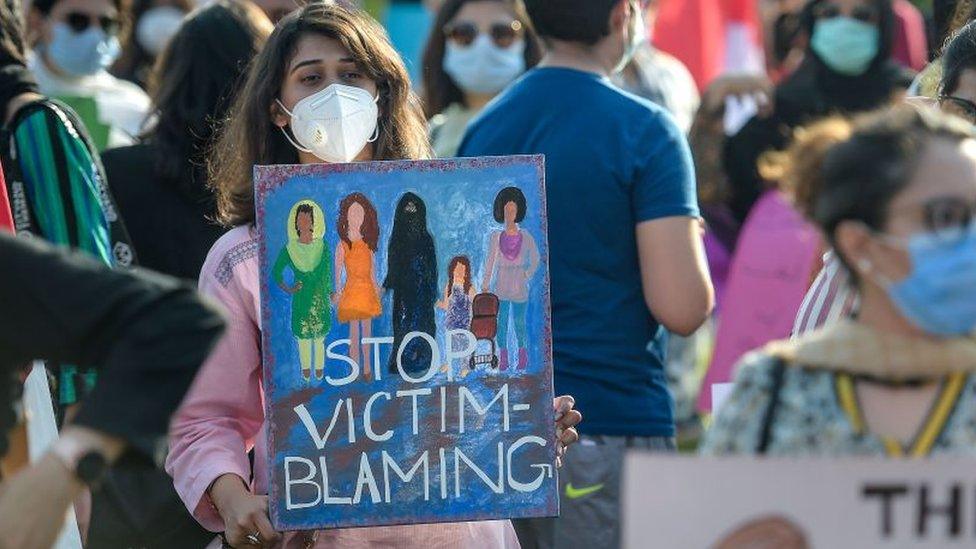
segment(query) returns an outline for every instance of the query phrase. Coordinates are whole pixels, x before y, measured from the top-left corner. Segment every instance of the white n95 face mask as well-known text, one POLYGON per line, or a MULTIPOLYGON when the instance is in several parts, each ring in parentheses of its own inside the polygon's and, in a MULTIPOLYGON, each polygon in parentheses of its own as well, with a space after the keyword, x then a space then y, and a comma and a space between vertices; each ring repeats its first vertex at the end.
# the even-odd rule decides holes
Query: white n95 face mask
POLYGON ((312 154, 325 162, 334 163, 347 163, 355 159, 367 144, 378 139, 378 96, 374 98, 369 92, 357 87, 334 84, 301 100, 290 111, 277 99, 278 104, 291 118, 291 130, 294 140, 283 127, 284 136, 298 150, 312 154))

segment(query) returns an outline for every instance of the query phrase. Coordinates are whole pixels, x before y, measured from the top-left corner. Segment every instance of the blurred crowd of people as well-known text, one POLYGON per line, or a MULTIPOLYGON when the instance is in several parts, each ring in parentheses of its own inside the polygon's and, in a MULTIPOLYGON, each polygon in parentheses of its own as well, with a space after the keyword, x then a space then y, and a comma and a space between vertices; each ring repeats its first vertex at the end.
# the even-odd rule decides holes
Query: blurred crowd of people
MULTIPOLYGON (((87 547, 617 547, 619 543, 622 456, 630 449, 727 454, 928 456, 976 454, 976 301, 967 297, 976 275, 976 0, 936 0, 926 14, 908 0, 450 0, 437 1, 147 0, 6 0, 0 5, 1 225, 33 242, 0 234, 0 351, 6 460, 0 471, 0 547, 49 547, 73 501, 87 547), (545 154, 555 388, 558 423, 552 429, 562 448, 561 518, 280 533, 269 522, 253 166, 516 155, 545 154), (744 234, 767 214, 757 204, 770 197, 798 213, 820 239, 789 318, 794 329, 751 333, 757 351, 740 357, 729 398, 714 410, 699 404, 716 339, 728 310, 744 234), (17 433, 19 389, 33 359, 45 359, 62 434, 45 459, 28 467, 17 433), (675 40, 715 44, 713 37, 673 28, 676 5, 738 13, 711 54, 727 68, 716 77, 675 40), (376 108, 376 120, 326 120, 319 109, 343 101, 376 108), (295 119, 320 120, 323 132, 340 136, 346 150, 330 150, 293 127, 295 119)), ((734 302, 761 311, 767 295, 734 302)))

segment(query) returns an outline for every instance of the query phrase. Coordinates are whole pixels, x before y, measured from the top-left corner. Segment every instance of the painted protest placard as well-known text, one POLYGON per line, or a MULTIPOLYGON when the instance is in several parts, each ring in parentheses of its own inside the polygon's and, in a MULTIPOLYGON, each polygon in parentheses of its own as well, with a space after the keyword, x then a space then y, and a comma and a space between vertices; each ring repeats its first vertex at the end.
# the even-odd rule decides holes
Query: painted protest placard
POLYGON ((717 333, 714 355, 703 384, 699 400, 699 411, 708 412, 712 409, 711 384, 731 382, 734 366, 743 355, 771 341, 789 337, 798 310, 811 281, 820 245, 819 235, 787 201, 779 191, 769 191, 758 201, 744 226, 733 258, 717 333))
POLYGON ((901 460, 877 458, 786 458, 760 459, 748 457, 722 458, 664 457, 635 451, 625 458, 623 504, 623 546, 628 549, 661 546, 730 549, 746 547, 775 547, 783 549, 888 548, 914 547, 923 549, 973 547, 976 542, 976 481, 972 459, 901 460))
POLYGON ((269 420, 270 512, 276 529, 289 530, 555 516, 559 512, 554 428, 547 236, 543 160, 539 157, 382 162, 339 165, 255 167, 257 225, 260 235, 264 387, 269 420))

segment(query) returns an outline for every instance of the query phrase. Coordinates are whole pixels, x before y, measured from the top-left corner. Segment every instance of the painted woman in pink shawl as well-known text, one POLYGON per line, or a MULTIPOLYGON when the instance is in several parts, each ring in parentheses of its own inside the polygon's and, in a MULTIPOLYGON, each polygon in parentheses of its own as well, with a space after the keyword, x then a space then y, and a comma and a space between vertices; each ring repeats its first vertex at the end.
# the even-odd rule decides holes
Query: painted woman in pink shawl
POLYGON ((523 370, 527 367, 528 355, 526 347, 527 341, 526 317, 531 279, 539 267, 540 257, 536 244, 530 233, 519 228, 518 224, 525 219, 527 211, 526 199, 521 190, 515 187, 507 187, 498 192, 494 202, 493 212, 495 220, 504 225, 502 230, 491 233, 483 287, 484 292, 493 292, 499 299, 499 319, 498 346, 500 350, 499 370, 505 371, 509 365, 508 343, 509 325, 513 323, 518 350, 518 369, 523 370))

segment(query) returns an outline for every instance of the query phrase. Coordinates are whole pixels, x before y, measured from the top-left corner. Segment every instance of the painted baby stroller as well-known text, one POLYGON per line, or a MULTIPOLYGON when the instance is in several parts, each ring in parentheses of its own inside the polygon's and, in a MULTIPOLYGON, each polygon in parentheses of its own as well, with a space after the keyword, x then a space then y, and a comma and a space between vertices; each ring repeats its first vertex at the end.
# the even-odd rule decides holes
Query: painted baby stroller
POLYGON ((475 369, 478 364, 490 364, 492 368, 497 368, 499 362, 495 339, 498 331, 499 300, 496 295, 489 293, 482 293, 475 296, 472 303, 472 317, 470 331, 479 342, 487 340, 490 344, 491 354, 481 355, 476 352, 470 357, 470 368, 475 369))

